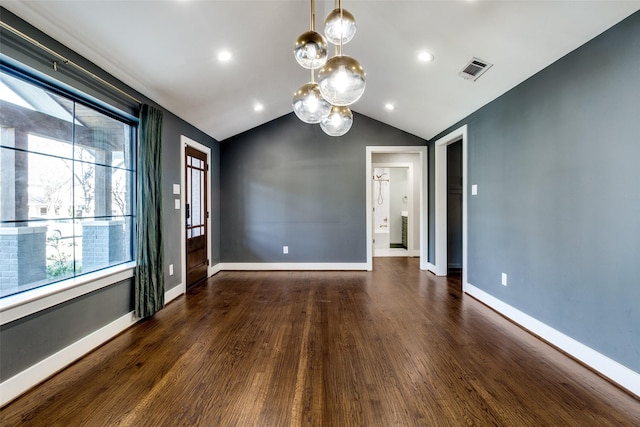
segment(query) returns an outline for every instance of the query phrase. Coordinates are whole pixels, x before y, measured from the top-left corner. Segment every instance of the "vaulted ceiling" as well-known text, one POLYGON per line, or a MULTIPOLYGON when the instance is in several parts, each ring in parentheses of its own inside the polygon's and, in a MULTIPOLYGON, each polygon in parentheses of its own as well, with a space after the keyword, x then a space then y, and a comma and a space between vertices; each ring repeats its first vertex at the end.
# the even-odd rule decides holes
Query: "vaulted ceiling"
MULTIPOLYGON (((291 50, 297 36, 308 29, 310 1, 306 0, 272 1, 235 1, 189 0, 133 1, 3 0, 6 8, 104 69, 125 83, 218 140, 222 140, 291 112, 292 93, 310 78, 310 74, 296 63, 291 50), (220 62, 216 55, 225 48, 233 55, 228 62, 220 62), (253 111, 258 102, 264 107, 261 111, 253 111)), ((343 7, 355 15, 358 29, 354 40, 344 46, 344 53, 359 59, 367 74, 367 88, 362 98, 353 106, 353 110, 426 139, 430 138, 533 75, 550 64, 640 9, 640 0, 534 1, 449 0, 445 1, 369 1, 343 0, 343 7), (462 79, 456 73, 473 56, 495 65, 475 82, 462 79), (417 60, 417 54, 424 50, 431 52, 436 60, 427 63, 417 60), (388 102, 396 107, 392 112, 384 107, 388 102)), ((325 17, 334 6, 334 1, 316 0, 316 26, 321 29, 325 17)))

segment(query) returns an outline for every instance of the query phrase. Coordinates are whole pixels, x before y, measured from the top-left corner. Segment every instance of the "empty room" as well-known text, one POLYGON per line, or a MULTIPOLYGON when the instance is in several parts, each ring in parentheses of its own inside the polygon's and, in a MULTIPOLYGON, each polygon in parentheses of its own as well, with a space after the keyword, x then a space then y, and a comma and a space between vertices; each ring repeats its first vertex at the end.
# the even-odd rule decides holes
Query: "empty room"
POLYGON ((636 426, 640 424, 640 281, 634 271, 640 257, 640 83, 640 0, 519 1, 515 0, 385 1, 343 0, 222 1, 212 0, 4 0, 0 12, 0 425, 19 426, 459 426, 636 426))

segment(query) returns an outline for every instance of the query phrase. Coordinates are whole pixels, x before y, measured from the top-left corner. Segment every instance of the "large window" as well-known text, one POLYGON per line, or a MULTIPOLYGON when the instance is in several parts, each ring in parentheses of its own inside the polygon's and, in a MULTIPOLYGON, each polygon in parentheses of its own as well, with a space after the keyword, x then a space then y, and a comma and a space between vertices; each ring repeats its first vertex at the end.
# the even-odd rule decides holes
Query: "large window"
POLYGON ((0 298, 133 260, 134 205, 133 201, 135 124, 113 112, 92 106, 73 95, 5 70, 0 74, 0 298))

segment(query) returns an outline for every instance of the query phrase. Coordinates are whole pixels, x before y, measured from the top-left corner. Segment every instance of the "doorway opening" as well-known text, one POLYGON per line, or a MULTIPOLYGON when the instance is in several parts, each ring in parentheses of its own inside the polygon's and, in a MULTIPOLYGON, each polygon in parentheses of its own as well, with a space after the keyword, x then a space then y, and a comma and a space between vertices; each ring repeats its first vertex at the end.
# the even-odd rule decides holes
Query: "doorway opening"
POLYGON ((460 275, 462 271, 462 195, 463 197, 462 184, 462 141, 459 140, 447 146, 447 275, 460 275))
MULTIPOLYGON (((413 163, 373 163, 372 185, 373 237, 373 257, 403 257, 414 256, 416 252, 413 248, 414 210, 413 206, 416 198, 413 191, 413 163)), ((419 249, 416 254, 419 256, 419 249)))
POLYGON ((182 281, 185 290, 196 283, 210 276, 211 247, 210 243, 211 217, 210 219, 211 205, 209 194, 211 186, 209 167, 209 161, 211 154, 210 148, 203 145, 184 136, 181 136, 181 198, 180 202, 181 212, 181 227, 182 281))
POLYGON ((406 214, 406 256, 413 256, 420 257, 420 269, 427 270, 427 198, 426 193, 427 185, 426 181, 427 173, 427 146, 376 146, 366 148, 366 230, 367 270, 372 272, 374 251, 379 256, 394 249, 390 247, 393 242, 402 245, 402 231, 403 213, 406 214), (395 194, 401 198, 398 205, 407 207, 392 215, 384 210, 378 219, 378 227, 375 228, 375 208, 382 189, 383 206, 387 200, 391 202, 392 194, 385 194, 391 184, 392 180, 387 181, 387 175, 391 175, 392 171, 397 172, 400 177, 395 182, 402 181, 402 170, 405 174, 408 187, 405 193, 395 194), (395 234, 392 242, 393 221, 397 222, 395 228, 400 237, 395 234), (378 248, 374 248, 374 233, 377 237, 378 248), (375 168, 383 170, 378 170, 379 180, 375 179, 375 168), (376 230, 381 231, 388 231, 375 233, 376 230), (386 228, 384 221, 387 217, 386 228))
POLYGON ((445 276, 451 271, 452 273, 462 271, 462 285, 463 291, 467 280, 467 170, 467 127, 466 125, 435 141, 435 226, 436 230, 435 243, 435 274, 439 276, 445 276))

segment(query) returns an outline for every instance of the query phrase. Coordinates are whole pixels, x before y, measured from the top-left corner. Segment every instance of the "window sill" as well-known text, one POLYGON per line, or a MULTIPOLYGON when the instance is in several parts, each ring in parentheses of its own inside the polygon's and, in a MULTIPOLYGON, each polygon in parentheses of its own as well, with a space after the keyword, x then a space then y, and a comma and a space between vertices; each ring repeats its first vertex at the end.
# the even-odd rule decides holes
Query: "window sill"
POLYGON ((119 265, 45 286, 0 299, 0 325, 6 324, 59 304, 111 285, 134 276, 135 261, 119 265))

